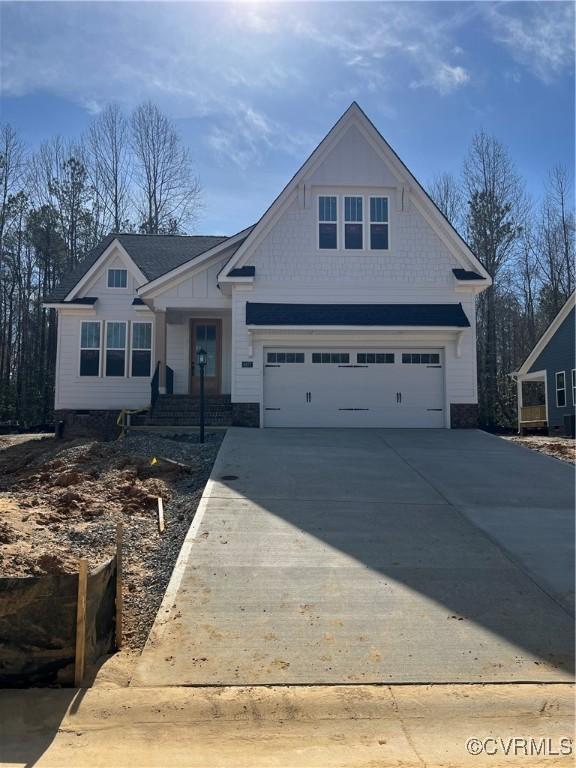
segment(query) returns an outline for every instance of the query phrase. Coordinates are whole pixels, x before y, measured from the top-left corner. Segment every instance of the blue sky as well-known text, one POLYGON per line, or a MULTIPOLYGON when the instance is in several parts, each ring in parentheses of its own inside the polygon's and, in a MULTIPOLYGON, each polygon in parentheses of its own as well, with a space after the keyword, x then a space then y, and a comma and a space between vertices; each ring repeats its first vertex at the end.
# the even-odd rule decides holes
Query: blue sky
POLYGON ((356 100, 418 178, 425 184, 442 171, 458 172, 473 133, 483 128, 506 144, 533 197, 540 196, 546 171, 557 162, 574 167, 574 5, 566 2, 439 2, 203 3, 104 2, 30 3, 0 3, 1 120, 11 122, 32 148, 56 133, 72 138, 80 135, 103 105, 113 100, 128 109, 149 97, 173 118, 190 149, 203 187, 204 207, 197 232, 231 234, 256 220, 352 100, 356 100))

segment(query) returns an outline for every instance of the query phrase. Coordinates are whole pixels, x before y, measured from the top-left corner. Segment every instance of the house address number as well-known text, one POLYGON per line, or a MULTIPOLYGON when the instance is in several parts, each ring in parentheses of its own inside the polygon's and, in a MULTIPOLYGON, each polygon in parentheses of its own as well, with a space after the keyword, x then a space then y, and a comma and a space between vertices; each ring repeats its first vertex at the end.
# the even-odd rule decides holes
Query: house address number
POLYGON ((253 368, 253 361, 242 361, 241 366, 242 364, 242 368, 253 368))

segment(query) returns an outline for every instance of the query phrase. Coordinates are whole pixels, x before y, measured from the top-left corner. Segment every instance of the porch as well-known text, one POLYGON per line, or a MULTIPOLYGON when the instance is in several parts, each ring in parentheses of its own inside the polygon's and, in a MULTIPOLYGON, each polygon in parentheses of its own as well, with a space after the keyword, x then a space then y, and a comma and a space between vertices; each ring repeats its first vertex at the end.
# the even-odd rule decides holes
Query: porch
POLYGON ((517 377, 518 431, 520 435, 530 430, 548 429, 547 407, 546 371, 540 371, 517 377))
POLYGON ((207 361, 204 371, 204 387, 207 398, 229 397, 231 389, 231 312, 220 309, 168 309, 155 311, 155 356, 158 379, 158 393, 160 397, 165 395, 184 396, 191 402, 198 400, 200 388, 200 370, 197 364, 197 353, 201 348, 206 351, 207 361))

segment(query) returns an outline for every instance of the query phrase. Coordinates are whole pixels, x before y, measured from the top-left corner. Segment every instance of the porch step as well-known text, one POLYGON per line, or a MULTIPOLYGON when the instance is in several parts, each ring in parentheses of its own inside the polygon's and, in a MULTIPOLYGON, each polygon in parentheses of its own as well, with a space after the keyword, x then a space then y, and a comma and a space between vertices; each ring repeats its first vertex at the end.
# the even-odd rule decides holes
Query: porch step
MULTIPOLYGON (((153 410, 146 418, 146 424, 152 426, 198 426, 200 417, 200 402, 198 396, 186 395, 161 395, 156 402, 153 410)), ((208 396, 205 401, 205 425, 210 426, 230 426, 232 422, 232 410, 231 399, 229 395, 219 395, 215 396, 208 396)))

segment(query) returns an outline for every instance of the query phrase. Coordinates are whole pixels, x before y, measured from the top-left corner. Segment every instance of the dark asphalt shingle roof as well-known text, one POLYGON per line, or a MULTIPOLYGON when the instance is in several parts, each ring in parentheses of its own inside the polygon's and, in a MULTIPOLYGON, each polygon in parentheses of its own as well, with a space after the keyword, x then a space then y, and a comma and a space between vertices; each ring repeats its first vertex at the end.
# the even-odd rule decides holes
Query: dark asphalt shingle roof
POLYGON ((485 278, 476 272, 459 268, 451 270, 456 278, 456 279, 465 281, 466 280, 485 280, 485 278))
POLYGON ((251 277, 255 276, 256 271, 255 266, 249 265, 240 267, 234 268, 228 273, 227 277, 251 277))
POLYGON ((48 302, 61 302, 114 240, 118 239, 138 267, 149 281, 153 280, 229 239, 225 236, 202 236, 110 234, 97 247, 90 251, 84 260, 69 274, 46 300, 48 302))
POLYGON ((246 324, 250 325, 341 326, 419 326, 442 327, 469 327, 470 323, 463 310, 461 304, 333 304, 292 304, 247 302, 246 307, 246 324))

